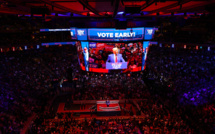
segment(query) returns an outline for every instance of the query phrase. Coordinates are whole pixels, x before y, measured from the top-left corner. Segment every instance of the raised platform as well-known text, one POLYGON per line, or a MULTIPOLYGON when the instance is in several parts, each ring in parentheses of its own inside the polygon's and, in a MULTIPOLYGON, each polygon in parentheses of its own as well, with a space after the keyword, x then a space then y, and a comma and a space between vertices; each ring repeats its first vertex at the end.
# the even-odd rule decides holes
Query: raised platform
POLYGON ((116 116, 121 115, 121 109, 119 104, 119 100, 110 100, 110 104, 108 108, 106 104, 106 101, 102 100, 103 101, 99 101, 95 102, 97 103, 97 115, 102 116, 116 116))

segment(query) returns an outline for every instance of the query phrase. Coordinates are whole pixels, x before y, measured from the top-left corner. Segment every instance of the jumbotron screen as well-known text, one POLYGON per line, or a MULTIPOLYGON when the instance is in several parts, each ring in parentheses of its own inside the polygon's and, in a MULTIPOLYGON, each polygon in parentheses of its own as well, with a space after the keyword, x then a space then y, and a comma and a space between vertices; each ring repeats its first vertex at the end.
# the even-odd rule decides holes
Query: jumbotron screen
POLYGON ((92 72, 109 73, 117 70, 117 71, 122 73, 131 72, 135 72, 139 71, 144 70, 145 62, 149 48, 149 41, 139 42, 124 42, 120 43, 120 42, 115 43, 99 42, 93 42, 77 41, 76 44, 78 53, 79 61, 80 66, 82 70, 92 72))

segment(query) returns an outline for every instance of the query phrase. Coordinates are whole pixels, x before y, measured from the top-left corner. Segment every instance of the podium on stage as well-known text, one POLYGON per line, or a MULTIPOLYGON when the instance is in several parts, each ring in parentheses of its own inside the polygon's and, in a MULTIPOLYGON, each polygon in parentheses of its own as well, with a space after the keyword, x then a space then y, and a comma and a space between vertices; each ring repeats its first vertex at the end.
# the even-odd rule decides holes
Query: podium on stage
POLYGON ((127 69, 127 62, 122 62, 112 63, 106 62, 106 69, 114 70, 121 69, 127 69))
POLYGON ((96 102, 97 104, 97 114, 101 116, 109 116, 120 115, 121 113, 121 109, 119 104, 119 100, 110 100, 109 104, 110 102, 109 106, 107 106, 106 101, 102 100, 100 100, 96 102))

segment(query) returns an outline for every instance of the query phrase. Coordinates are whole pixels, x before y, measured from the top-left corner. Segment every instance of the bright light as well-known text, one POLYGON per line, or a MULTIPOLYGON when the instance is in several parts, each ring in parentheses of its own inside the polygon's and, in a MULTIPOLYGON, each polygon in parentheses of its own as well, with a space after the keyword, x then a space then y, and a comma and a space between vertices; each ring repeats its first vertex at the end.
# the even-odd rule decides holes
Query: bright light
POLYGON ((23 47, 26 49, 24 50, 27 50, 27 46, 23 47))
POLYGON ((119 12, 116 14, 123 14, 125 12, 119 12))

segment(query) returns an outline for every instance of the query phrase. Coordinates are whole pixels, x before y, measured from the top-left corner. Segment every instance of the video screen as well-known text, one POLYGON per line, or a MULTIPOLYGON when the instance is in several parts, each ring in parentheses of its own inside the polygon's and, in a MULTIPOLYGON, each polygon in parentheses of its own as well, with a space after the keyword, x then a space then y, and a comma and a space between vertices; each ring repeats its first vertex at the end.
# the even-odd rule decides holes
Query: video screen
POLYGON ((76 44, 78 53, 79 60, 79 64, 80 64, 82 70, 87 71, 93 72, 108 73, 112 72, 113 70, 117 70, 122 73, 130 72, 134 72, 144 70, 145 61, 147 56, 148 49, 149 43, 148 41, 142 42, 117 43, 112 43, 92 42, 82 42, 78 41, 76 44))
POLYGON ((88 42, 83 42, 77 41, 76 44, 77 51, 78 57, 78 61, 80 66, 82 70, 87 71, 89 71, 89 55, 88 51, 89 45, 88 47, 88 42))

